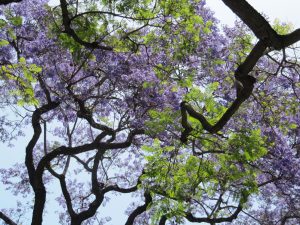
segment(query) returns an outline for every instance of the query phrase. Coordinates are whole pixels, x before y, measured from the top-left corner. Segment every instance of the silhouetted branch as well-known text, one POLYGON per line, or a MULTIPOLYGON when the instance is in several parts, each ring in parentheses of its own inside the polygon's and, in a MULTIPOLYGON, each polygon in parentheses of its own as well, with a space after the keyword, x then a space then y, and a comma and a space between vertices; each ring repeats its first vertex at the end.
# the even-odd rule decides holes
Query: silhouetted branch
POLYGON ((167 217, 164 215, 163 215, 160 220, 159 223, 159 225, 165 225, 167 220, 167 217))
POLYGON ((150 194, 151 193, 145 192, 144 196, 145 198, 145 202, 142 206, 138 206, 129 216, 125 224, 126 225, 133 225, 135 218, 141 214, 146 211, 148 205, 152 202, 152 198, 150 194))
POLYGON ((0 5, 5 5, 7 4, 20 2, 23 0, 0 0, 0 5))
POLYGON ((203 223, 203 222, 212 224, 214 223, 231 222, 235 219, 236 219, 238 215, 242 210, 242 206, 240 204, 236 209, 234 213, 231 216, 227 217, 214 218, 202 217, 196 217, 191 214, 192 213, 187 213, 185 217, 188 221, 193 222, 199 223, 203 223))
POLYGON ((216 133, 222 129, 227 123, 239 108, 243 102, 247 100, 251 96, 256 80, 254 77, 248 75, 253 69, 257 62, 264 54, 267 47, 270 47, 277 50, 283 49, 300 40, 300 28, 291 33, 286 35, 279 35, 270 25, 261 14, 258 13, 247 1, 243 0, 235 1, 237 0, 223 0, 224 3, 251 29, 259 40, 253 48, 243 63, 239 65, 235 72, 235 79, 240 82, 242 86, 242 91, 237 93, 237 97, 231 105, 215 125, 211 125, 203 115, 193 109, 193 107, 186 102, 181 102, 182 126, 184 129, 181 136, 181 141, 186 142, 189 135, 192 130, 190 125, 188 124, 185 113, 187 112, 190 116, 198 120, 202 125, 205 130, 211 133, 216 133))
POLYGON ((254 9, 247 1, 243 0, 235 1, 237 0, 223 0, 224 4, 225 4, 244 22, 254 33, 259 40, 265 41, 271 44, 277 49, 281 49, 281 45, 279 36, 273 29, 263 16, 254 9))
POLYGON ((235 1, 237 0, 223 0, 224 3, 251 29, 259 40, 263 41, 268 47, 272 47, 277 50, 280 50, 291 45, 300 40, 300 29, 298 29, 289 34, 285 35, 279 35, 270 25, 263 16, 254 9, 247 1, 243 0, 235 1))
POLYGON ((32 225, 38 225, 42 223, 44 206, 46 198, 46 193, 45 188, 43 183, 42 174, 37 176, 34 164, 33 154, 33 150, 39 138, 42 131, 40 123, 41 117, 43 114, 48 112, 54 109, 59 106, 60 102, 51 102, 38 108, 33 112, 32 119, 32 125, 34 133, 26 148, 25 162, 27 169, 30 183, 35 193, 35 199, 32 217, 32 225))
POLYGON ((66 0, 60 0, 62 13, 63 25, 65 30, 63 31, 67 34, 72 37, 75 41, 84 46, 88 48, 95 49, 100 49, 110 51, 114 49, 112 47, 100 45, 98 42, 92 42, 92 43, 82 40, 71 27, 71 21, 67 7, 68 5, 66 0))
POLYGON ((10 219, 10 218, 0 211, 0 219, 2 219, 6 224, 11 225, 18 225, 10 219))

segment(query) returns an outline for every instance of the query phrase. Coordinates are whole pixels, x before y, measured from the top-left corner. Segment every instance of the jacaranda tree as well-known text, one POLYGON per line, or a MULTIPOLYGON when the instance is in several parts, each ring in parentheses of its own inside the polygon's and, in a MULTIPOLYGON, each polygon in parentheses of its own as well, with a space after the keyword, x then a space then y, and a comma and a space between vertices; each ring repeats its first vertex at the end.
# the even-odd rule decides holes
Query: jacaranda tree
MULTIPOLYGON (((300 30, 279 21, 271 24, 244 0, 222 0, 240 19, 233 28, 219 26, 218 21, 203 0, 61 0, 48 5, 47 0, 0 1, 0 88, 2 114, 0 118, 1 140, 9 145, 15 145, 22 134, 33 131, 28 143, 23 143, 25 160, 11 167, 0 170, 1 184, 20 200, 15 209, 8 208, 0 210, 0 218, 7 224, 42 224, 47 207, 48 190, 54 187, 60 207, 56 219, 61 224, 105 224, 110 218, 98 216, 102 206, 108 201, 107 194, 132 194, 132 202, 128 202, 126 225, 203 223, 269 224, 300 224, 300 78, 299 49, 296 42, 300 39, 300 30), (30 214, 30 221, 24 219, 30 214)), ((10 154, 0 157, 14 157, 15 151, 10 154)))

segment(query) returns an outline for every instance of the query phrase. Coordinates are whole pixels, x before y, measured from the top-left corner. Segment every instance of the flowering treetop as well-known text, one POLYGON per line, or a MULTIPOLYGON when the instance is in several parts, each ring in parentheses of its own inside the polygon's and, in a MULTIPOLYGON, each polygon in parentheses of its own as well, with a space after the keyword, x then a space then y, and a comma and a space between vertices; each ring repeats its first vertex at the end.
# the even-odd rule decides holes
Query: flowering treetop
POLYGON ((273 26, 246 1, 222 0, 241 19, 234 28, 225 27, 221 30, 213 13, 205 4, 204 0, 153 1, 149 0, 97 1, 60 0, 57 6, 50 6, 43 0, 18 1, 1 1, 0 18, 1 107, 6 111, 13 109, 15 119, 3 115, 0 120, 1 140, 13 145, 27 125, 31 125, 33 134, 29 142, 24 146, 25 160, 8 169, 0 169, 2 183, 16 195, 26 196, 33 209, 23 207, 26 200, 20 202, 16 209, 3 209, 0 213, 0 218, 8 224, 21 223, 24 215, 31 214, 31 224, 42 224, 46 205, 47 188, 59 184, 59 219, 61 224, 104 224, 109 218, 98 219, 99 207, 105 204, 107 193, 131 193, 140 200, 128 205, 126 225, 135 224, 182 224, 189 222, 214 224, 226 222, 260 224, 299 223, 299 193, 300 116, 299 107, 300 83, 297 42, 300 38, 299 30, 292 31, 291 25, 277 23, 273 26))

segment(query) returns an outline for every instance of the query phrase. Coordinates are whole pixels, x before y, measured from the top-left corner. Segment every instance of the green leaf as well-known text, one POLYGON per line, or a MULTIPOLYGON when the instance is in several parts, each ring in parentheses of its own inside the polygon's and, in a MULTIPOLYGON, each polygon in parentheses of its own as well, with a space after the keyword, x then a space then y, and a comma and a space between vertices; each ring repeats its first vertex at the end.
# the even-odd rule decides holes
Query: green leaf
POLYGON ((31 64, 29 67, 29 69, 31 72, 36 74, 42 72, 42 67, 40 67, 34 64, 31 64))
POLYGON ((12 29, 10 26, 7 30, 8 35, 11 39, 16 40, 16 38, 17 38, 15 33, 13 29, 12 29))
POLYGON ((1 19, 0 20, 0 28, 2 28, 6 26, 7 24, 7 22, 5 20, 1 19))
POLYGON ((11 23, 12 24, 15 26, 21 26, 23 21, 22 17, 21 16, 17 16, 15 17, 9 18, 9 20, 11 23))
POLYGON ((26 64, 26 59, 23 57, 22 56, 19 60, 20 63, 22 64, 26 64))
POLYGON ((7 45, 10 43, 6 40, 2 39, 0 41, 0 47, 2 47, 7 45))
POLYGON ((284 23, 279 20, 280 19, 275 19, 274 23, 273 28, 277 33, 281 35, 285 35, 289 33, 293 30, 293 24, 289 23, 284 23))

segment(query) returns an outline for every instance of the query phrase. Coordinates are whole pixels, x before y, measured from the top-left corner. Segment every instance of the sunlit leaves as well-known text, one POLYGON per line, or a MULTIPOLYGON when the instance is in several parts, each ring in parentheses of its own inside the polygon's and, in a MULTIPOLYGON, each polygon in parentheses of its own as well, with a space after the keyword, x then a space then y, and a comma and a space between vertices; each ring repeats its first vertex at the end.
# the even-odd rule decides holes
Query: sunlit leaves
POLYGON ((150 135, 157 134, 161 133, 165 131, 168 131, 169 128, 175 125, 174 122, 174 121, 178 119, 180 115, 180 112, 177 111, 177 112, 172 109, 168 108, 163 111, 151 110, 149 111, 149 115, 151 119, 151 120, 146 122, 146 126, 147 128, 146 132, 150 135))
POLYGON ((6 40, 2 40, 4 39, 0 40, 0 47, 2 47, 7 45, 10 43, 6 40))
MULTIPOLYGON (((195 107, 199 111, 205 114, 206 115, 208 120, 213 124, 223 115, 226 110, 226 106, 225 108, 218 100, 215 96, 214 92, 218 89, 220 84, 217 82, 215 82, 203 87, 192 86, 189 92, 185 97, 186 102, 191 102, 195 107)), ((200 123, 195 120, 193 120, 197 123, 200 123)))
MULTIPOLYGON (((254 161, 260 158, 266 154, 267 152, 265 145, 265 140, 261 137, 261 133, 260 129, 255 129, 257 130, 245 131, 240 132, 242 133, 232 134, 230 137, 229 144, 232 149, 233 153, 233 155, 236 154, 235 149, 242 149, 242 151, 244 155, 244 159, 248 161, 254 161)), ((237 154, 241 155, 240 153, 237 154)))
MULTIPOLYGON (((156 139, 152 146, 144 146, 143 149, 146 153, 147 166, 143 178, 143 186, 157 195, 157 200, 154 204, 159 205, 164 214, 171 216, 179 215, 186 210, 188 206, 183 203, 192 199, 196 199, 199 201, 207 195, 213 197, 222 190, 233 199, 231 201, 239 202, 243 204, 247 201, 248 196, 258 191, 256 177, 258 172, 256 168, 251 166, 251 163, 259 159, 268 152, 264 146, 264 140, 261 136, 260 129, 257 130, 245 130, 231 135, 223 141, 222 145, 214 145, 214 138, 202 139, 200 143, 206 147, 196 155, 191 155, 184 152, 184 147, 177 144, 168 146, 161 146, 162 143, 156 139), (209 155, 215 151, 215 155, 209 155)), ((157 211, 155 215, 161 215, 162 211, 157 211)))
POLYGON ((9 18, 10 23, 15 26, 21 26, 22 25, 22 21, 23 21, 21 16, 17 16, 9 18))
POLYGON ((293 29, 293 24, 289 23, 282 23, 279 19, 275 19, 273 26, 273 28, 278 34, 283 35, 290 33, 293 29))
POLYGON ((38 101, 35 97, 34 87, 34 83, 36 83, 36 75, 42 71, 42 68, 34 64, 27 64, 25 58, 21 57, 18 64, 14 64, 6 66, 2 66, 0 71, 2 76, 1 76, 3 80, 7 80, 12 81, 15 83, 16 89, 10 91, 10 94, 16 98, 17 100, 17 104, 21 106, 28 105, 32 105, 37 106, 39 102, 38 101))
POLYGON ((70 49, 70 52, 73 53, 79 52, 82 47, 81 46, 81 45, 74 41, 71 37, 64 33, 63 33, 59 35, 59 38, 63 46, 70 49))
POLYGON ((155 193, 165 195, 172 199, 176 199, 181 201, 187 198, 194 193, 199 183, 203 178, 202 170, 200 170, 206 166, 207 170, 210 165, 200 165, 200 161, 196 157, 183 155, 176 157, 178 149, 174 146, 160 147, 159 142, 155 141, 153 147, 144 147, 144 150, 150 153, 146 158, 148 162, 146 169, 146 173, 144 177, 144 185, 155 193))
POLYGON ((4 19, 0 19, 0 28, 2 28, 6 26, 7 24, 7 23, 4 19))

